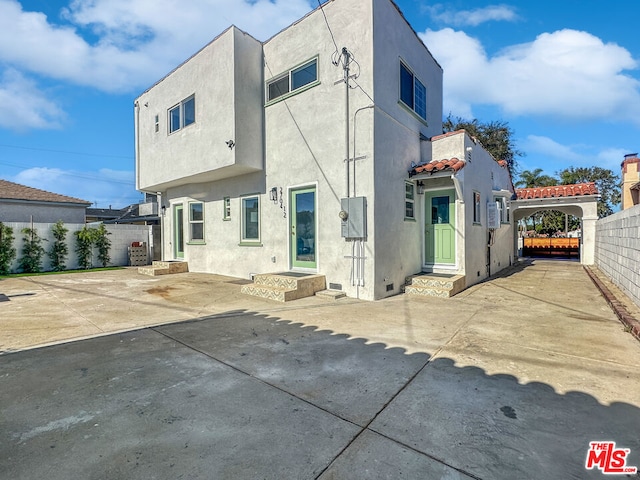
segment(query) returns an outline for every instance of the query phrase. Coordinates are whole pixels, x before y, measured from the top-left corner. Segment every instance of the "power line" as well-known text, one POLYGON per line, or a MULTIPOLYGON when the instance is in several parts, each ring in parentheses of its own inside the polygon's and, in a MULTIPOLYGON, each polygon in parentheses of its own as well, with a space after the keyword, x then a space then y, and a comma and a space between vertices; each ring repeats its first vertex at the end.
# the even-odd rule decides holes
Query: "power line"
POLYGON ((128 156, 105 154, 91 153, 79 152, 60 150, 41 148, 31 147, 27 147, 14 145, 0 144, 0 147, 27 150, 48 152, 69 154, 76 155, 97 157, 110 158, 118 158, 131 160, 134 157, 128 156))
POLYGON ((334 54, 333 52, 332 57, 332 62, 336 67, 340 61, 338 60, 340 53, 334 35, 331 29, 327 18, 322 5, 321 0, 318 0, 318 4, 321 11, 323 15, 327 28, 329 32, 335 48, 334 54))

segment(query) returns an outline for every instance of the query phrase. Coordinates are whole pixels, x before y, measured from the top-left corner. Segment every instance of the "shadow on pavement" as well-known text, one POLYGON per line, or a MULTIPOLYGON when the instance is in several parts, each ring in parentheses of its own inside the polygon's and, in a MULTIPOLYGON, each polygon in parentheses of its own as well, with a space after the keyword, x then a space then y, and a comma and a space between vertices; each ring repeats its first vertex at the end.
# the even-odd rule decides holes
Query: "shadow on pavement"
POLYGON ((586 471, 585 462, 590 441, 612 441, 630 450, 626 466, 640 466, 640 409, 628 403, 600 404, 593 396, 579 392, 560 394, 545 383, 521 384, 513 375, 488 375, 478 367, 457 367, 453 360, 423 353, 407 354, 403 349, 293 323, 274 316, 235 311, 207 318, 0 356, 0 478, 97 479, 388 479, 500 479, 603 478, 600 470, 586 471))

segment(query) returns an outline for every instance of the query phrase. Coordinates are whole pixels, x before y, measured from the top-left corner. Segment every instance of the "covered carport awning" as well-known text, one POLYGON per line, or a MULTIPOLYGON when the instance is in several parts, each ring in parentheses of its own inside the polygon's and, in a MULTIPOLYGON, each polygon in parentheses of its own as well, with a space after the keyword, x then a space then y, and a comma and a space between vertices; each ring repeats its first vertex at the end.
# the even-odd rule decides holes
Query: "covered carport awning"
MULTIPOLYGON (((587 183, 516 189, 516 200, 511 201, 511 209, 512 217, 516 222, 539 211, 550 210, 555 210, 581 218, 582 226, 581 257, 581 263, 589 265, 594 263, 595 249, 595 226, 598 219, 597 204, 600 197, 596 186, 594 182, 587 183)), ((517 249, 517 238, 514 239, 517 249)))

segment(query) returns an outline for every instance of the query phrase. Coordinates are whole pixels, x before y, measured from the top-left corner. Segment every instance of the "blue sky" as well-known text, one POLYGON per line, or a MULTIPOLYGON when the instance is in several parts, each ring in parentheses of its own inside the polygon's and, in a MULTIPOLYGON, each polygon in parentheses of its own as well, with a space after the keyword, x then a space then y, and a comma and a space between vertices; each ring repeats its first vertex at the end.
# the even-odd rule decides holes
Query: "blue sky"
MULTIPOLYGON (((5 111, 0 117, 0 178, 88 200, 100 207, 122 207, 142 199, 134 187, 133 101, 139 94, 233 23, 262 41, 316 7, 317 1, 285 0, 0 0, 0 101, 5 111)), ((444 114, 488 121, 506 121, 515 132, 516 147, 527 155, 519 159, 520 170, 541 168, 549 175, 570 166, 602 166, 618 174, 623 155, 640 151, 640 43, 637 32, 640 3, 625 1, 545 0, 496 3, 467 0, 453 0, 443 3, 415 0, 399 0, 400 9, 444 69, 444 114)))

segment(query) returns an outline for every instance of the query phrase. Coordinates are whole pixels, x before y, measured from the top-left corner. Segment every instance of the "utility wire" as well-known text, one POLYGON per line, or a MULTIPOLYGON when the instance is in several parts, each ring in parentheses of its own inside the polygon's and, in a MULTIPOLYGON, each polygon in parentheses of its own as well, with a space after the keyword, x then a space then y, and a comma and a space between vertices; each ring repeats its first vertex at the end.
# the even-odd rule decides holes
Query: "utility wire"
POLYGON ((336 67, 339 63, 339 59, 340 51, 337 44, 333 33, 331 29, 327 18, 322 5, 321 0, 318 0, 318 4, 321 11, 324 17, 325 23, 329 32, 334 45, 335 50, 331 57, 332 58, 332 62, 336 67))

